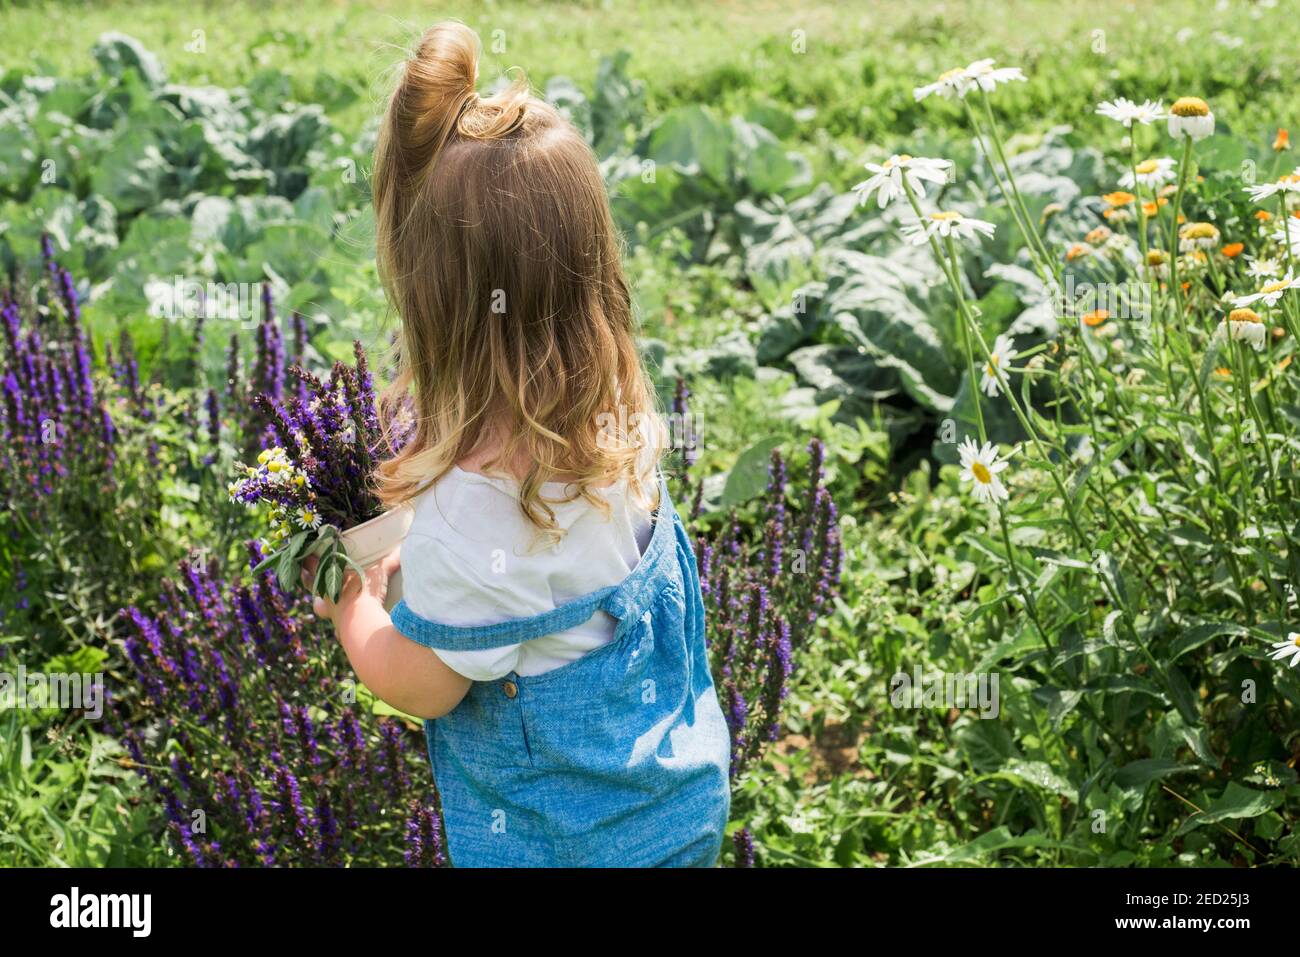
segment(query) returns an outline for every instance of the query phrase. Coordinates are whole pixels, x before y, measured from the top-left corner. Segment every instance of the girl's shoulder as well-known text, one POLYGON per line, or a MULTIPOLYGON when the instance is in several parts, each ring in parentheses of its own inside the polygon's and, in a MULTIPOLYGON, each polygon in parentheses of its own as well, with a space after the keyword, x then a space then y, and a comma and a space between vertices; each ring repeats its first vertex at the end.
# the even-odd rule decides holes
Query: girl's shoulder
MULTIPOLYGON (((548 612, 556 606, 620 582, 635 568, 649 536, 650 517, 620 485, 602 491, 609 514, 580 499, 551 505, 565 534, 552 545, 540 545, 538 532, 518 508, 517 487, 508 480, 452 468, 416 500, 414 520, 401 552, 404 598, 415 615, 451 625, 486 625, 548 612)), ((547 501, 564 497, 564 485, 552 482, 542 489, 547 501)))

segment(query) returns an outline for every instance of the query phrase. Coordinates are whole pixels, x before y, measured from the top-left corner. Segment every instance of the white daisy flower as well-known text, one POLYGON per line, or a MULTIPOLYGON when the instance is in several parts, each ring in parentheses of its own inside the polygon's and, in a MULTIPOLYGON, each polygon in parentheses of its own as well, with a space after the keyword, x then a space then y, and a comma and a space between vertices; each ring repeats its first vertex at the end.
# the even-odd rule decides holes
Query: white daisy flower
POLYGON ((986 503, 1009 499, 1009 493, 998 476, 1009 464, 1005 461, 999 461, 997 450, 992 443, 986 442, 981 449, 972 438, 967 437, 959 447, 961 469, 960 480, 972 482, 972 493, 978 501, 986 503))
POLYGON ((1282 265, 1277 260, 1265 258, 1256 258, 1247 256, 1247 274, 1253 278, 1260 279, 1277 277, 1280 273, 1282 265))
POLYGON ((1231 340, 1245 342, 1258 352, 1264 350, 1268 329, 1260 316, 1253 310, 1246 308, 1238 308, 1232 310, 1223 323, 1231 340))
POLYGON ((914 98, 919 101, 936 94, 949 98, 964 98, 968 93, 977 88, 990 93, 1001 83, 1027 80, 1019 68, 994 68, 994 59, 983 59, 974 62, 966 67, 947 71, 934 82, 914 89, 914 98))
POLYGON ((1236 309, 1241 309, 1261 301, 1268 306, 1274 306, 1288 290, 1300 287, 1300 281, 1289 274, 1282 279, 1275 281, 1266 285, 1257 293, 1234 298, 1232 305, 1236 309))
POLYGON ((1014 338, 1006 334, 1002 334, 997 336, 991 351, 991 362, 987 362, 980 381, 980 388, 988 397, 996 397, 1000 392, 1000 385, 997 373, 1000 369, 1004 369, 1014 357, 1014 351, 1015 347, 1014 338))
POLYGON ((1176 161, 1168 157, 1150 158, 1138 164, 1134 170, 1126 171, 1119 180, 1120 186, 1127 189, 1132 189, 1137 185, 1145 186, 1154 189, 1173 181, 1175 177, 1176 161), (1134 174, 1136 171, 1136 184, 1134 174))
POLYGON ((1282 192, 1300 192, 1300 169, 1280 178, 1274 182, 1243 188, 1254 202, 1260 203, 1282 192))
POLYGON ((316 529, 320 527, 321 523, 321 518, 319 514, 309 507, 301 507, 296 512, 294 518, 298 525, 304 529, 316 529))
POLYGON ((865 163, 866 170, 873 176, 854 186, 853 190, 859 194, 859 204, 865 204, 874 192, 882 209, 895 200, 906 196, 904 182, 920 197, 925 195, 925 182, 944 184, 947 179, 947 171, 953 167, 952 161, 895 154, 881 164, 865 163))
POLYGON ((1194 222, 1183 225, 1179 230, 1179 248, 1181 252, 1187 253, 1196 250, 1209 250, 1217 246, 1220 240, 1220 232, 1213 224, 1202 222, 1194 222))
POLYGON ((1165 117, 1163 102, 1147 100, 1140 105, 1122 96, 1113 101, 1103 102, 1098 107, 1095 113, 1119 122, 1126 128, 1131 128, 1135 121, 1147 126, 1165 117))
POLYGON ((1292 222, 1279 224, 1275 229, 1271 237, 1273 241, 1285 249, 1289 247, 1293 256, 1300 255, 1300 220, 1294 220, 1294 216, 1292 222))
POLYGON ((954 211, 938 211, 904 224, 901 229, 902 234, 914 245, 924 245, 930 237, 945 238, 951 236, 958 239, 976 239, 981 235, 992 238, 996 227, 993 223, 967 216, 954 211))
POLYGON ((1170 270, 1170 256, 1161 250, 1153 249, 1148 251, 1147 258, 1147 263, 1148 267, 1157 278, 1162 279, 1168 277, 1170 270))
POLYGON ((1000 84, 1015 81, 1027 81, 1021 69, 1012 67, 994 68, 994 59, 982 59, 972 63, 965 69, 964 74, 973 87, 977 87, 986 92, 991 92, 1000 84))
POLYGON ((1273 660, 1281 660, 1291 655, 1288 667, 1294 667, 1300 663, 1300 633, 1290 633, 1285 641, 1280 641, 1273 644, 1270 656, 1273 660))
POLYGON ((919 102, 932 95, 937 94, 946 98, 964 97, 972 86, 963 69, 957 68, 945 72, 938 77, 936 81, 930 84, 914 88, 914 99, 919 102))
POLYGON ((1168 119, 1168 131, 1171 136, 1180 140, 1185 136, 1195 141, 1208 137, 1214 133, 1215 121, 1213 114, 1204 100, 1196 97, 1184 97, 1177 100, 1170 108, 1168 119))

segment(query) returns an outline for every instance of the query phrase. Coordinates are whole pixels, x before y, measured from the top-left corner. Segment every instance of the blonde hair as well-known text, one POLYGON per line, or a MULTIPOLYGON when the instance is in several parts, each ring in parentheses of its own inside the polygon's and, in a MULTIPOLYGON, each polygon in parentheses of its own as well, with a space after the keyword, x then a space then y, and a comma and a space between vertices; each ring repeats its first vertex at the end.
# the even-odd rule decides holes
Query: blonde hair
POLYGON ((642 453, 647 426, 663 431, 636 344, 629 288, 622 270, 620 242, 594 155, 578 131, 548 104, 532 96, 523 78, 492 98, 481 98, 476 91, 479 37, 462 23, 442 22, 427 30, 405 64, 384 115, 376 146, 373 181, 379 274, 401 320, 397 375, 388 393, 390 402, 413 388, 417 422, 411 441, 376 470, 378 496, 390 506, 418 495, 486 440, 502 443, 485 471, 505 471, 519 458, 531 463, 519 484, 519 506, 530 522, 544 532, 561 535, 550 504, 584 498, 601 510, 609 506, 594 490, 623 479, 642 501, 654 501, 642 453), (568 499, 542 499, 541 483, 562 478, 571 486, 568 499), (488 433, 504 424, 505 435, 488 433))

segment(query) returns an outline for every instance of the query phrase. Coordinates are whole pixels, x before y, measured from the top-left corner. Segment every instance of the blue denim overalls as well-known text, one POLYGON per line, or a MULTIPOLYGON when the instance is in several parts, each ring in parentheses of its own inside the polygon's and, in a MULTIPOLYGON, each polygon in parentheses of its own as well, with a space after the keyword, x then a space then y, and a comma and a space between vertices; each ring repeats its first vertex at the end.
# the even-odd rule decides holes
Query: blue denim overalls
POLYGON ((474 682, 463 701, 449 714, 424 724, 434 776, 442 801, 448 848, 456 866, 712 866, 717 860, 729 811, 729 735, 709 670, 698 570, 688 538, 663 481, 650 544, 626 580, 535 616, 482 627, 450 626, 422 619, 400 601, 392 612, 393 623, 402 634, 433 649, 476 650, 505 646, 578 626, 600 609, 618 620, 613 640, 569 664, 534 677, 511 674, 495 682, 474 682))

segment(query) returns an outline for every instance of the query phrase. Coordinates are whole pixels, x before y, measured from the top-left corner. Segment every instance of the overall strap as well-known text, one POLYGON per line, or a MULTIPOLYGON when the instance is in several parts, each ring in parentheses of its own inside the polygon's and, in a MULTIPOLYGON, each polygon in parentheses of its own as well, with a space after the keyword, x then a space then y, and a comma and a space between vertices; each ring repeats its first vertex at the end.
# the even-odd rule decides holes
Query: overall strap
POLYGON ((484 650, 512 645, 575 628, 588 621, 599 609, 622 621, 639 608, 646 596, 654 590, 662 561, 674 558, 673 520, 675 516, 668 492, 666 479, 660 474, 660 502, 654 514, 651 540, 636 567, 622 583, 593 592, 536 615, 479 626, 455 626, 425 619, 415 614, 402 599, 391 611, 392 622, 399 632, 420 644, 439 650, 464 651, 484 650))

